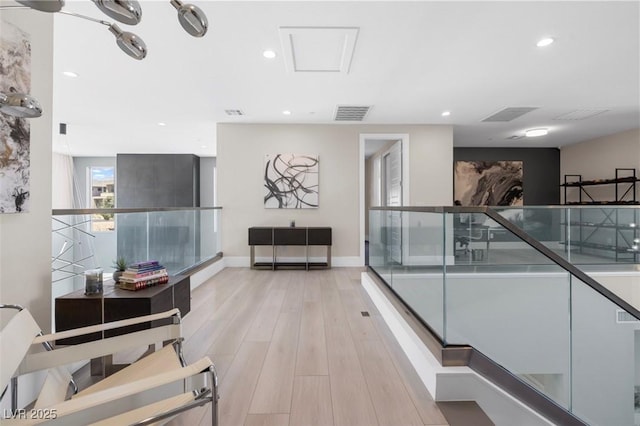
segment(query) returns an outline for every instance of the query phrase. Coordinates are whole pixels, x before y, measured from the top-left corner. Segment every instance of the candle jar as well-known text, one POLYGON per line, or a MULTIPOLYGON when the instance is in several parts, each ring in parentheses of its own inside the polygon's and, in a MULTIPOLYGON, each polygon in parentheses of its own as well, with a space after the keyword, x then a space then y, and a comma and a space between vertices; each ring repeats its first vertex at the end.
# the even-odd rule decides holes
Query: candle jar
POLYGON ((101 268, 87 270, 84 272, 85 278, 85 295, 101 294, 103 291, 103 272, 101 268))

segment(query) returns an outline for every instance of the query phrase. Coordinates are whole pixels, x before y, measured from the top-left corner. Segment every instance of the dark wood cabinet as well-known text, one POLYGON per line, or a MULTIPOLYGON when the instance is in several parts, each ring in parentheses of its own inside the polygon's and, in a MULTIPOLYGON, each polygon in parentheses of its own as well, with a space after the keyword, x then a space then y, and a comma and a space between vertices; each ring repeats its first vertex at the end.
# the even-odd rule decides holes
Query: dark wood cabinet
MULTIPOLYGON (((85 295, 83 289, 55 298, 55 321, 56 331, 61 331, 141 316, 163 312, 175 308, 179 308, 183 318, 190 310, 190 278, 186 276, 172 276, 168 283, 136 291, 131 291, 120 289, 112 285, 105 285, 103 294, 91 295, 85 295)), ((106 331, 104 337, 119 335, 164 324, 160 322, 153 322, 114 330, 106 331)), ((60 340, 57 344, 77 344, 102 338, 101 332, 86 336, 60 340)))
POLYGON ((250 264, 252 269, 270 269, 274 270, 280 268, 303 268, 307 270, 314 268, 331 268, 331 262, 332 228, 328 227, 251 227, 248 231, 248 243, 250 247, 250 264), (280 262, 277 258, 277 246, 305 246, 305 260, 302 262, 280 262), (309 246, 326 246, 327 250, 326 258, 326 262, 309 262, 308 249, 309 246), (272 246, 272 262, 255 262, 255 246, 272 246))

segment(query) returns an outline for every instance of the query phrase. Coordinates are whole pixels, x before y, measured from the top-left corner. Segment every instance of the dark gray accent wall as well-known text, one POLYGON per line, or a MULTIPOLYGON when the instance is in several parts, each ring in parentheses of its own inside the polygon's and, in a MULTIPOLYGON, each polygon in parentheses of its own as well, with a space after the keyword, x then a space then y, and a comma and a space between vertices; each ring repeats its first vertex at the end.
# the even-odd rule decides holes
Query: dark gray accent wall
POLYGON ((454 162, 459 161, 523 161, 523 191, 524 205, 553 205, 560 204, 560 150, 555 148, 454 148, 454 162))
MULTIPOLYGON (((118 154, 116 158, 116 204, 120 208, 200 207, 200 158, 190 154, 118 154)), ((161 213, 149 215, 141 214, 124 214, 117 217, 117 254, 132 262, 156 259, 173 274, 192 264, 200 255, 199 214, 187 211, 161 213)))
POLYGON ((116 160, 116 204, 118 208, 188 207, 200 207, 200 158, 190 154, 118 154, 116 160))

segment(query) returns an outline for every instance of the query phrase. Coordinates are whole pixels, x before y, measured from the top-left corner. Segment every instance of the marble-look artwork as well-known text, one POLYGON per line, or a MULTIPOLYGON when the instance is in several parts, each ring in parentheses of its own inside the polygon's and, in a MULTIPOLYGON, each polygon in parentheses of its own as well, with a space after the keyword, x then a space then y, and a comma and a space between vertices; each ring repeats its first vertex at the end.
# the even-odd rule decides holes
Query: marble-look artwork
POLYGON ((462 206, 523 206, 523 161, 457 161, 455 165, 455 177, 454 200, 459 201, 462 206))
MULTIPOLYGON (((30 125, 28 119, 14 117, 0 112, 0 213, 6 213, 25 212, 29 211, 30 185, 30 125)), ((13 25, 5 21, 0 21, 0 92, 7 93, 16 92, 30 94, 31 84, 31 47, 29 35, 13 25)))

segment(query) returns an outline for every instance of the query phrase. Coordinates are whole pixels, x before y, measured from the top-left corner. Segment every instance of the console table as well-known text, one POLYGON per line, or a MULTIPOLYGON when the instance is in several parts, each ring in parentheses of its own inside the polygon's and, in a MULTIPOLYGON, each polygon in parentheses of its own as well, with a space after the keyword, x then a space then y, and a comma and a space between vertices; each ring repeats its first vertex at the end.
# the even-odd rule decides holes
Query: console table
MULTIPOLYGON (((124 290, 105 283, 103 294, 85 295, 83 289, 55 298, 55 321, 56 331, 61 331, 141 316, 163 312, 178 307, 183 317, 190 311, 190 276, 179 276, 171 276, 168 283, 159 285, 136 291, 124 290)), ((105 337, 119 335, 163 324, 164 323, 147 323, 104 332, 105 337)), ((77 338, 62 339, 56 344, 77 344, 102 338, 101 333, 95 333, 90 335, 77 338)))
POLYGON ((250 247, 250 264, 252 269, 269 269, 274 270, 280 268, 302 268, 306 270, 313 268, 331 268, 331 260, 332 228, 328 227, 252 227, 248 229, 248 243, 250 247), (277 262, 277 246, 305 246, 305 262, 277 262), (326 262, 309 262, 308 246, 326 246, 326 262), (272 246, 272 262, 255 262, 255 246, 272 246))
MULTIPOLYGON (((174 308, 179 308, 183 318, 190 310, 190 276, 178 276, 170 276, 168 283, 159 285, 136 291, 123 290, 112 284, 105 284, 103 294, 85 295, 83 289, 55 298, 55 321, 56 331, 61 331, 168 311, 174 308)), ((166 324, 170 322, 171 318, 95 333, 80 337, 63 339, 56 341, 56 345, 71 345, 129 333, 166 324)), ((97 375, 110 374, 123 366, 113 365, 112 356, 107 356, 100 359, 91 360, 91 375, 97 375)))

